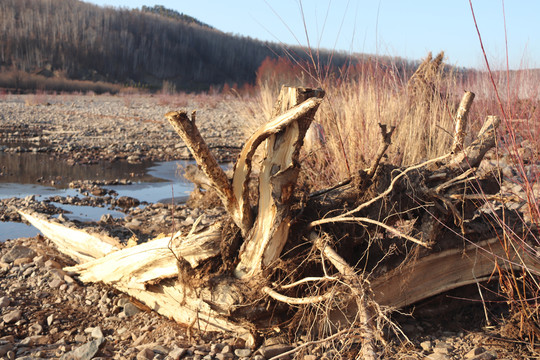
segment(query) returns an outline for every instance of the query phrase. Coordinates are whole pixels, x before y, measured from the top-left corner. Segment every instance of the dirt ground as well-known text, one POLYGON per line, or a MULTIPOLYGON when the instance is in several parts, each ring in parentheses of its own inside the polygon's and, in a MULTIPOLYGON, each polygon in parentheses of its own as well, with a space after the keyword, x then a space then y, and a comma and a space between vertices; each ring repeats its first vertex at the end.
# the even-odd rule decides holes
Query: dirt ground
MULTIPOLYGON (((112 358, 117 359, 266 359, 292 349, 299 349, 282 358, 315 359, 352 359, 360 344, 349 339, 338 338, 327 342, 308 344, 300 338, 271 339, 254 349, 246 348, 241 340, 222 334, 204 333, 195 328, 185 328, 151 311, 143 305, 109 287, 98 284, 83 284, 62 270, 64 266, 73 264, 72 260, 59 253, 47 239, 40 237, 10 240, 0 244, 0 358, 9 359, 61 358, 68 359, 112 358), (276 352, 267 352, 272 345, 276 352)), ((131 99, 109 96, 80 97, 72 96, 37 99, 26 96, 11 96, 0 100, 1 127, 0 148, 7 152, 31 151, 53 153, 74 163, 97 160, 118 161, 165 160, 186 157, 185 148, 163 119, 164 107, 153 98, 136 97, 131 99), (95 121, 97 125, 88 126, 88 121, 95 121)), ((434 297, 392 314, 391 319, 399 330, 387 329, 378 350, 380 359, 530 359, 538 357, 539 351, 510 315, 504 299, 491 294, 499 292, 497 278, 488 283, 468 286, 434 297)), ((200 111, 201 133, 220 152, 223 159, 232 157, 245 137, 227 106, 218 104, 200 111)), ((144 222, 160 211, 171 212, 161 205, 153 204, 136 216, 144 222)), ((184 221, 199 210, 180 205, 173 211, 184 216, 177 221, 184 221)), ((171 225, 154 223, 156 233, 161 226, 171 225)), ((139 228, 150 228, 149 224, 140 223, 139 228)), ((186 104, 194 109, 199 104, 186 104)), ((219 215, 218 211, 206 220, 219 215)), ((120 222, 114 226, 127 225, 120 222)))

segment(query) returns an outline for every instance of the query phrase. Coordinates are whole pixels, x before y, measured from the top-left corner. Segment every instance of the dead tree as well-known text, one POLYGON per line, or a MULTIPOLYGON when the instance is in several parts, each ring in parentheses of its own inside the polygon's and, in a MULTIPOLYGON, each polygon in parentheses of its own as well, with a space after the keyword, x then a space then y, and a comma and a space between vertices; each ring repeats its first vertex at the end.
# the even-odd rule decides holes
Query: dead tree
POLYGON ((379 162, 390 143, 392 132, 381 126, 383 142, 380 155, 369 169, 332 188, 312 194, 302 194, 296 185, 300 168, 299 156, 305 134, 324 96, 323 90, 283 87, 271 120, 248 139, 237 160, 231 180, 224 174, 197 130, 194 116, 182 111, 167 113, 166 117, 190 148, 204 175, 199 182, 218 194, 228 215, 222 221, 205 228, 195 223, 187 234, 180 232, 129 248, 83 233, 78 235, 72 230, 25 212, 20 213, 80 264, 66 270, 78 275, 82 281, 100 281, 110 284, 143 302, 160 313, 202 331, 225 331, 235 333, 254 345, 261 335, 310 321, 309 331, 317 336, 338 331, 344 328, 360 329, 363 358, 374 358, 377 334, 374 323, 380 306, 399 308, 453 288, 478 281, 491 273, 496 262, 500 269, 526 264, 533 273, 540 273, 539 262, 522 248, 507 249, 500 240, 501 232, 486 221, 486 215, 479 211, 479 195, 495 198, 499 188, 492 173, 479 173, 478 167, 487 151, 495 145, 499 118, 489 116, 475 141, 466 147, 463 142, 467 113, 473 98, 467 93, 460 106, 454 144, 446 155, 406 168, 399 168, 379 162), (263 147, 263 159, 255 192, 249 184, 255 151, 263 147), (314 311, 312 316, 297 316, 301 310, 326 303, 323 313, 314 311), (71 239, 87 237, 75 247, 71 239))

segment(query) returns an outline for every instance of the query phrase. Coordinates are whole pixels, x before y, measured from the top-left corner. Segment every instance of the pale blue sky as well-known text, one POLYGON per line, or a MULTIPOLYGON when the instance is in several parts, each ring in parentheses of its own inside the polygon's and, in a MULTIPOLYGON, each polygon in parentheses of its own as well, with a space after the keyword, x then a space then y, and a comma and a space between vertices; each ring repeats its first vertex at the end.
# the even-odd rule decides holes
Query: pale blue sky
MULTIPOLYGON (((481 68, 485 65, 468 0, 305 0, 301 1, 304 17, 298 0, 85 0, 100 5, 129 8, 139 8, 143 5, 152 6, 157 4, 194 17, 222 31, 285 44, 307 45, 303 17, 306 21, 310 46, 354 52, 404 57, 410 59, 420 59, 430 51, 434 53, 444 49, 448 63, 459 66, 481 68)), ((506 21, 509 62, 512 69, 540 67, 540 0, 508 0, 503 2, 506 21)), ((506 63, 505 33, 502 0, 472 0, 473 6, 490 65, 495 68, 504 68, 506 63)))

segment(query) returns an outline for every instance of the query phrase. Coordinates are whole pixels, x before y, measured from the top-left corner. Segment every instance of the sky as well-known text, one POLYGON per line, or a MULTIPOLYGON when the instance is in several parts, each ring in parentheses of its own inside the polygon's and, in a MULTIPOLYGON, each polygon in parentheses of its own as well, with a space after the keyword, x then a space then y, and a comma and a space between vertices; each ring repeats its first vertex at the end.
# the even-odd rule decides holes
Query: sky
MULTIPOLYGON (((486 65, 471 10, 469 0, 220 0, 84 0, 98 5, 126 8, 140 8, 144 5, 148 6, 161 5, 193 17, 227 33, 290 45, 300 45, 354 53, 374 54, 401 57, 413 60, 423 59, 430 50, 434 54, 445 50, 447 63, 455 66, 485 69, 486 65)), ((490 66, 495 69, 504 69, 508 58, 509 69, 540 68, 540 0, 471 0, 479 31, 490 66)))

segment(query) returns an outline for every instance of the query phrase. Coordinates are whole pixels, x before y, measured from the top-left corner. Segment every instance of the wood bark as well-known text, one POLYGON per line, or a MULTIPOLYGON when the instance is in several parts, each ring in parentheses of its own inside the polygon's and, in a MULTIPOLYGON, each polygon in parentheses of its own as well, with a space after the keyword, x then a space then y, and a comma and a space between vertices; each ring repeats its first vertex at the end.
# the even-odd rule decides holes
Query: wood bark
MULTIPOLYGON (((324 94, 323 90, 316 90, 300 88, 283 87, 275 107, 273 116, 277 119, 271 123, 282 124, 284 121, 276 121, 282 118, 292 110, 307 108, 293 121, 289 120, 286 125, 281 125, 280 131, 274 132, 264 139, 264 156, 259 177, 259 190, 258 213, 255 223, 241 249, 240 261, 236 269, 235 275, 240 278, 252 277, 278 258, 288 239, 291 218, 290 209, 293 193, 300 168, 298 158, 305 134, 311 123, 324 94)), ((242 191, 246 192, 245 170, 237 172, 243 175, 238 183, 243 183, 242 191)), ((243 165, 239 163, 238 171, 243 165)), ((257 131, 255 137, 260 138, 257 131)), ((251 144, 248 148, 254 148, 251 144)))
POLYGON ((225 173, 218 163, 205 142, 195 124, 195 111, 192 114, 190 119, 186 111, 174 111, 166 114, 165 116, 186 144, 203 172, 209 180, 211 186, 217 193, 233 220, 240 229, 244 236, 251 226, 252 220, 251 212, 245 209, 239 204, 239 200, 235 195, 231 185, 225 173))

